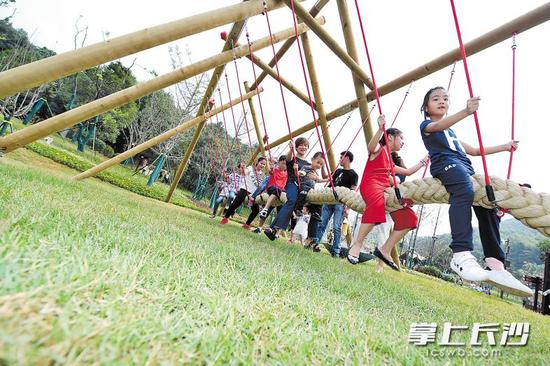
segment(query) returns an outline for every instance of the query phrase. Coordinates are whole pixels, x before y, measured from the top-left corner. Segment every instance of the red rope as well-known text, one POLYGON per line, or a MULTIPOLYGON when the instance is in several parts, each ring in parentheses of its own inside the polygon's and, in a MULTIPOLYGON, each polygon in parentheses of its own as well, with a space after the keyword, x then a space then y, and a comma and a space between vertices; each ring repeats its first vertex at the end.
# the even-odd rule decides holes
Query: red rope
MULTIPOLYGON (((370 116, 372 112, 376 106, 376 102, 371 108, 369 112, 367 117, 362 123, 354 136, 354 137, 348 146, 344 151, 349 151, 349 150, 355 141, 361 131, 364 127, 370 116)), ((342 161, 345 156, 341 156, 340 160, 338 165, 340 165, 342 161)), ((326 184, 325 187, 327 186, 326 184)))
MULTIPOLYGON (((227 156, 224 165, 224 171, 226 170, 230 155, 230 146, 228 132, 226 123, 224 110, 222 110, 223 120, 224 130, 227 149, 227 156)), ((220 88, 217 88, 220 100, 220 105, 224 105, 223 104, 221 100, 221 93, 220 88)), ((218 114, 215 115, 216 119, 216 122, 219 124, 218 114)))
POLYGON ((295 38, 297 43, 303 73, 311 111, 314 122, 315 128, 319 142, 320 147, 323 155, 323 159, 328 172, 329 180, 331 186, 334 190, 334 182, 333 182, 331 169, 328 163, 326 154, 321 137, 318 126, 318 118, 316 118, 315 111, 313 104, 307 75, 303 58, 301 44, 297 28, 297 24, 295 11, 294 4, 294 0, 291 0, 291 5, 293 22, 295 34, 295 38))
MULTIPOLYGON (((515 39, 515 32, 513 36, 512 51, 512 100, 511 123, 511 138, 513 142, 515 139, 515 71, 516 49, 517 47, 515 39)), ((510 179, 512 167, 513 156, 515 148, 514 150, 513 146, 510 150, 509 164, 508 167, 507 179, 510 179)))
MULTIPOLYGON (((244 116, 244 122, 248 138, 249 145, 249 149, 252 150, 252 144, 249 127, 248 126, 247 114, 244 103, 241 85, 240 84, 240 78, 237 63, 235 55, 233 58, 237 80, 238 87, 240 98, 240 104, 241 104, 244 116)), ((256 181, 257 186, 261 185, 260 184, 256 168, 256 166, 253 162, 253 170, 255 175, 256 181)))
MULTIPOLYGON (((464 66, 465 75, 468 87, 470 98, 474 97, 473 91, 468 68, 465 49, 463 43, 462 39, 456 11, 454 3, 454 0, 450 0, 454 20, 459 44, 460 48, 462 61, 464 66)), ((485 155, 485 150, 483 144, 481 132, 479 124, 478 116, 477 111, 473 113, 479 145, 480 153, 483 165, 486 186, 491 186, 491 182, 488 171, 485 155)), ((492 200, 490 196, 490 201, 494 202, 494 196, 492 200)), ((486 188, 491 190, 493 188, 486 188)))
MULTIPOLYGON (((376 84, 371 61, 366 40, 364 28, 360 11, 357 0, 355 0, 355 4, 360 26, 365 50, 366 53, 372 80, 373 84, 373 88, 377 103, 378 109, 381 116, 382 114, 382 110, 380 102, 379 92, 376 84)), ((397 196, 400 198, 400 194, 397 187, 397 182, 396 178, 393 164, 390 164, 392 177, 397 196)), ((391 151, 389 146, 388 139, 386 131, 385 126, 382 126, 384 136, 385 144, 386 149, 389 157, 391 157, 391 151)))
MULTIPOLYGON (((272 159, 271 150, 269 146, 269 140, 267 132, 266 124, 264 116, 263 108, 260 95, 262 93, 257 94, 262 122, 264 133, 264 145, 267 145, 267 149, 269 158, 269 162, 271 165, 272 159)), ((249 50, 251 65, 253 72, 254 80, 255 84, 253 85, 258 85, 257 81, 257 77, 253 60, 254 60, 254 57, 250 41, 249 36, 248 30, 246 30, 246 37, 249 50)))
MULTIPOLYGON (((238 135, 239 133, 234 112, 233 107, 234 106, 230 105, 231 115, 232 113, 232 119, 235 131, 235 138, 237 146, 238 151, 239 161, 240 161, 239 166, 244 163, 242 157, 240 146, 240 143, 238 135)), ((224 73, 225 75, 227 89, 229 101, 231 102, 232 100, 229 85, 227 74, 228 73, 224 73)), ((242 177, 243 181, 244 179, 245 187, 246 191, 248 191, 246 183, 246 168, 245 170, 245 176, 242 177)), ((239 173, 240 175, 240 170, 239 173)))
MULTIPOLYGON (((276 69, 277 75, 283 106, 287 127, 289 134, 289 139, 293 142, 293 137, 289 119, 288 112, 284 96, 281 78, 279 69, 278 64, 278 57, 277 57, 274 45, 272 32, 269 17, 269 13, 266 1, 263 2, 264 8, 264 14, 265 12, 270 38, 270 42, 276 69)), ((298 170, 296 167, 294 169, 298 185, 298 190, 300 190, 300 182, 298 170)), ((295 148, 291 148, 291 153, 293 157, 295 167, 296 165, 296 155, 294 149, 295 148)))

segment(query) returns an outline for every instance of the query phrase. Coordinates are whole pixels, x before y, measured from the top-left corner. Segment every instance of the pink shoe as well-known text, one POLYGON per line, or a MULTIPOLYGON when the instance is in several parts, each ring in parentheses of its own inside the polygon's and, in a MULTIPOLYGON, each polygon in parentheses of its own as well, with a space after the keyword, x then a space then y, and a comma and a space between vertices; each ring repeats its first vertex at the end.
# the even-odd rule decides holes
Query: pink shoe
POLYGON ((225 218, 224 216, 220 222, 221 225, 224 225, 228 223, 228 218, 225 218))

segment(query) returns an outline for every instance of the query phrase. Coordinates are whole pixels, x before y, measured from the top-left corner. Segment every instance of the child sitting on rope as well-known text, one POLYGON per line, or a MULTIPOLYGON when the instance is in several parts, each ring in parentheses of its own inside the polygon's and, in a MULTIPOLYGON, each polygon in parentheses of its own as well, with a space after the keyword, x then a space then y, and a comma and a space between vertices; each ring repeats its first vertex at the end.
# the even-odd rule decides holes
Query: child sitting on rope
MULTIPOLYGON (((359 264, 359 256, 364 239, 376 225, 386 222, 384 191, 390 187, 390 179, 392 164, 391 151, 400 151, 404 143, 402 132, 395 128, 386 129, 387 141, 384 136, 385 116, 381 115, 378 119, 379 129, 368 143, 368 150, 369 154, 360 185, 360 193, 365 202, 365 206, 358 234, 346 257, 350 264, 359 264)), ((394 270, 400 269, 392 260, 390 254, 394 246, 412 229, 416 228, 418 220, 416 214, 408 207, 406 207, 391 213, 394 223, 394 230, 383 245, 376 248, 373 254, 394 270)), ((416 172, 428 162, 426 157, 412 167, 407 169, 398 166, 394 167, 395 174, 408 176, 416 172)))
MULTIPOLYGON (((425 95, 421 109, 425 119, 420 125, 420 131, 424 144, 430 155, 432 176, 440 180, 449 194, 449 215, 452 240, 450 246, 453 252, 450 268, 462 278, 469 281, 484 281, 512 294, 525 297, 532 296, 533 292, 504 268, 505 254, 502 250, 499 229, 500 221, 494 209, 489 209, 479 206, 473 206, 479 225, 480 238, 488 270, 483 269, 472 254, 473 249, 472 226, 472 215, 471 210, 475 194, 471 178, 475 173, 468 155, 477 156, 481 155, 481 150, 459 140, 451 127, 478 110, 480 97, 474 97, 467 100, 466 107, 453 115, 447 116, 449 105, 449 94, 443 87, 436 87, 429 90, 425 95)), ((511 151, 517 149, 518 141, 510 141, 504 144, 485 148, 485 154, 511 151)))
MULTIPOLYGON (((255 201, 257 197, 258 196, 267 190, 270 178, 270 175, 267 175, 262 181, 258 187, 251 195, 249 198, 248 203, 248 207, 251 208, 255 201)), ((271 174, 272 167, 276 165, 276 161, 274 159, 270 162, 266 160, 266 163, 267 171, 271 174)))
POLYGON ((304 166, 308 165, 308 163, 305 159, 305 156, 309 147, 309 141, 305 138, 301 137, 296 139, 295 143, 291 140, 289 143, 290 150, 286 155, 288 179, 285 188, 287 199, 285 203, 280 209, 275 220, 270 227, 264 230, 264 234, 271 240, 275 240, 277 238, 279 230, 283 230, 287 228, 293 212, 298 194, 298 171, 304 166))
MULTIPOLYGON (((262 171, 266 164, 266 160, 265 157, 259 157, 255 163, 245 169, 244 164, 240 163, 239 170, 242 177, 238 191, 235 198, 227 210, 223 218, 220 222, 221 225, 227 224, 229 218, 234 214, 237 209, 245 200, 250 193, 255 191, 261 181, 264 177, 264 173, 262 171)), ((250 225, 260 211, 257 203, 253 203, 252 210, 245 224, 241 225, 245 229, 250 229, 250 225)))
POLYGON ((303 207, 305 206, 308 192, 312 189, 314 189, 316 183, 323 183, 329 180, 326 178, 322 178, 317 175, 317 170, 324 168, 324 160, 322 152, 316 152, 313 156, 310 165, 303 166, 299 172, 300 180, 300 191, 297 198, 296 205, 294 209, 295 216, 301 216, 303 207))
POLYGON ((267 187, 267 192, 269 196, 263 209, 259 214, 260 218, 263 219, 267 218, 267 217, 271 211, 272 204, 275 199, 280 199, 281 195, 284 191, 288 176, 286 162, 286 156, 281 155, 278 160, 277 166, 270 169, 270 172, 267 187))
MULTIPOLYGON (((222 179, 217 182, 218 192, 218 196, 215 201, 212 213, 211 218, 215 218, 216 217, 219 205, 226 199, 226 207, 230 206, 236 194, 235 190, 231 186, 230 180, 228 174, 225 172, 222 173, 222 179)), ((233 175, 233 180, 235 177, 233 175)))

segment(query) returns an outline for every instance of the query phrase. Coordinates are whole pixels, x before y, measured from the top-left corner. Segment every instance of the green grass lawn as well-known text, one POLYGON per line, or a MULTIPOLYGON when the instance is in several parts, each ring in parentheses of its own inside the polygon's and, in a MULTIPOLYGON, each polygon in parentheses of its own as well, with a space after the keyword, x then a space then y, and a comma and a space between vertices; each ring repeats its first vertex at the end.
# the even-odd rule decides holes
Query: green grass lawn
MULTIPOLYGON (((77 172, 25 149, 0 157, 0 365, 100 364, 105 365, 138 364, 377 364, 478 364, 541 365, 550 363, 550 319, 526 310, 517 305, 420 274, 389 272, 376 274, 372 263, 352 267, 325 255, 320 255, 282 241, 271 242, 262 236, 243 231, 235 222, 222 227, 203 213, 138 195, 96 179, 77 182, 70 179, 77 172), (525 347, 490 347, 482 336, 483 348, 500 354, 490 358, 473 355, 473 348, 465 348, 466 356, 436 358, 431 352, 455 350, 459 347, 417 346, 407 343, 411 322, 436 322, 441 330, 444 322, 472 326, 474 322, 490 323, 529 322, 531 326, 529 342, 525 347)), ((453 341, 468 341, 471 332, 462 331, 453 336, 453 341)))

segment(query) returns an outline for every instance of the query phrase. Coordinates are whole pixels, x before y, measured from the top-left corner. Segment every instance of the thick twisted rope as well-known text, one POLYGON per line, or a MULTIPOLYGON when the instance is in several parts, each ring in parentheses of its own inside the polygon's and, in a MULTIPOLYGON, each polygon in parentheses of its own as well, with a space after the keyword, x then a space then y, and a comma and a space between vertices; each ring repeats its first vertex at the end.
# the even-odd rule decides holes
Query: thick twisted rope
MULTIPOLYGON (((509 214, 517 219, 527 226, 537 230, 545 236, 550 237, 550 194, 544 193, 538 193, 526 187, 522 187, 518 183, 492 176, 491 180, 495 191, 495 196, 499 207, 509 210, 509 214)), ((448 203, 449 195, 445 188, 438 179, 430 177, 405 182, 399 185, 401 192, 415 204, 438 204, 448 203)), ((331 187, 310 190, 307 197, 308 202, 318 204, 332 204, 343 203, 355 211, 360 213, 364 212, 365 204, 360 194, 344 187, 335 187, 340 202, 335 201, 331 187)), ((483 175, 473 175, 472 181, 475 194, 473 204, 487 208, 493 207, 487 196, 485 188, 485 179, 483 175)), ((385 192, 386 212, 392 212, 402 208, 393 189, 389 188, 385 192)), ((268 198, 265 193, 255 201, 262 204, 268 198)), ((281 198, 282 203, 286 201, 284 193, 281 198)), ((281 204, 280 200, 273 205, 277 206, 281 204)))

